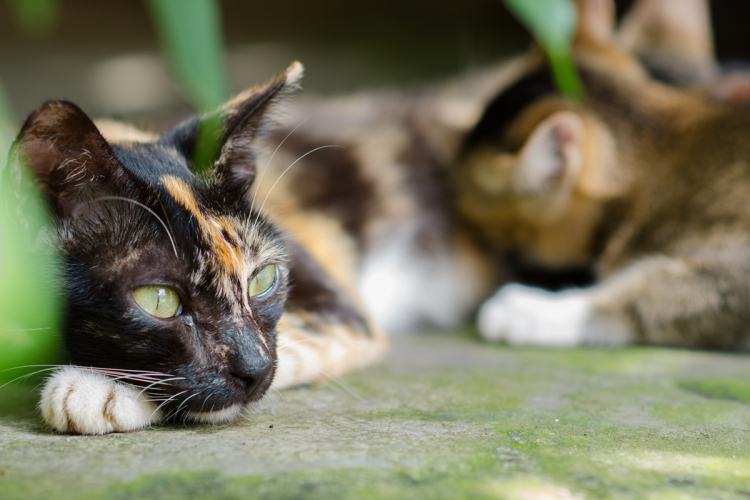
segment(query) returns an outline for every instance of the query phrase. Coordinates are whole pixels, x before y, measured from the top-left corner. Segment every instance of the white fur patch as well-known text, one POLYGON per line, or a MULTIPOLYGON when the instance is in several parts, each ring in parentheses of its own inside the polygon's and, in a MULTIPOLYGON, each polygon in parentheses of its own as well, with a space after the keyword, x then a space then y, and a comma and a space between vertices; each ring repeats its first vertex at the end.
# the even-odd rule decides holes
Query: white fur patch
POLYGON ((359 291, 366 308, 374 323, 388 334, 408 333, 426 327, 447 328, 456 327, 466 320, 485 290, 485 282, 476 266, 457 255, 444 255, 437 253, 422 256, 418 253, 413 233, 406 231, 400 235, 393 235, 389 241, 365 256, 359 282, 359 291))
POLYGON ((244 407, 243 405, 235 404, 235 405, 219 410, 208 412, 189 412, 188 414, 190 419, 196 422, 212 424, 219 424, 229 422, 235 420, 241 413, 244 407))
POLYGON ((608 317, 596 310, 585 290, 573 290, 557 293, 550 292, 517 284, 511 284, 503 287, 479 309, 478 328, 484 338, 493 341, 505 341, 513 345, 522 345, 526 344, 559 347, 570 347, 583 344, 612 345, 626 344, 631 337, 630 327, 623 321, 608 317))
POLYGON ((116 382, 103 375, 84 368, 71 366, 58 370, 47 380, 43 389, 40 405, 45 421, 57 431, 91 435, 95 435, 136 430, 157 422, 161 417, 156 405, 148 400, 137 388, 116 382))

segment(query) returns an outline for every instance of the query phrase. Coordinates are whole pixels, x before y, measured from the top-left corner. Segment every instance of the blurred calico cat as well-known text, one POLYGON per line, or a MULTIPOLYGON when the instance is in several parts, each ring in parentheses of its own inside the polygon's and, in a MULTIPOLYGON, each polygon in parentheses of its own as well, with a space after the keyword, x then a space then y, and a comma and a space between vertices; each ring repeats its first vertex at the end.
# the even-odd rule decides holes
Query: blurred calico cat
POLYGON ((518 284, 505 285, 481 307, 477 323, 484 338, 518 344, 569 346, 582 344, 615 345, 637 342, 673 346, 730 349, 750 348, 750 177, 750 115, 745 108, 717 100, 743 100, 742 81, 724 78, 713 59, 707 2, 696 0, 643 0, 622 23, 619 35, 614 31, 614 8, 611 0, 580 0, 574 52, 587 94, 579 103, 563 100, 556 94, 546 65, 540 61, 498 94, 468 138, 453 177, 457 210, 491 247, 520 254, 526 264, 547 267, 592 266, 600 279, 593 286, 554 293, 518 284))

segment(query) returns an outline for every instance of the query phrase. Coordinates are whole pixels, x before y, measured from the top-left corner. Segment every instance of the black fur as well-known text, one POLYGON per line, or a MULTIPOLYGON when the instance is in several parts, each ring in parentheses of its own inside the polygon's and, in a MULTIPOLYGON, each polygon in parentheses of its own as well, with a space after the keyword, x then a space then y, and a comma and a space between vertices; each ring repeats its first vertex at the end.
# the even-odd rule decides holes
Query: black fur
MULTIPOLYGON (((56 216, 60 247, 64 258, 66 298, 62 335, 72 362, 76 365, 162 372, 182 379, 158 386, 157 397, 176 396, 164 413, 181 405, 184 411, 207 412, 260 399, 273 381, 276 356, 276 326, 290 291, 290 273, 297 285, 292 294, 292 305, 315 308, 321 305, 309 301, 314 295, 330 309, 346 310, 348 305, 340 306, 344 296, 335 292, 322 272, 312 273, 308 255, 295 245, 289 255, 275 227, 251 209, 246 193, 255 172, 253 142, 266 122, 268 107, 283 87, 283 79, 251 92, 245 100, 219 111, 222 123, 218 157, 214 168, 204 174, 190 171, 201 121, 197 118, 183 123, 154 143, 108 144, 85 113, 71 103, 63 101, 49 101, 28 118, 12 150, 13 168, 20 172, 25 164, 33 171, 56 216), (277 282, 270 292, 249 299, 250 310, 236 307, 241 300, 242 283, 233 278, 230 298, 221 288, 210 239, 202 233, 195 213, 173 196, 161 180, 166 175, 181 180, 205 217, 242 221, 234 232, 240 236, 246 220, 255 225, 255 241, 239 241, 225 229, 220 234, 229 245, 245 250, 260 259, 271 254, 273 261, 259 263, 257 271, 267 264, 277 265, 277 282), (133 299, 133 291, 147 285, 166 285, 178 293, 183 308, 174 318, 160 319, 145 312, 133 299)), ((364 320, 352 312, 350 322, 365 331, 364 320)))

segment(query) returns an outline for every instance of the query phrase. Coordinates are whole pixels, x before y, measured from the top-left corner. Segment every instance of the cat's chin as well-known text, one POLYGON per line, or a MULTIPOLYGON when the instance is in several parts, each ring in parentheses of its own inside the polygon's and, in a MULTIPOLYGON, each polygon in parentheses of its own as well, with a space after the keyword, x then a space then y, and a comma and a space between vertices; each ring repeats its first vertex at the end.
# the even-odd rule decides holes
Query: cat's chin
POLYGON ((239 403, 223 409, 209 412, 189 412, 188 414, 190 419, 195 422, 211 424, 219 424, 232 421, 238 418, 241 414, 245 407, 245 405, 239 403))

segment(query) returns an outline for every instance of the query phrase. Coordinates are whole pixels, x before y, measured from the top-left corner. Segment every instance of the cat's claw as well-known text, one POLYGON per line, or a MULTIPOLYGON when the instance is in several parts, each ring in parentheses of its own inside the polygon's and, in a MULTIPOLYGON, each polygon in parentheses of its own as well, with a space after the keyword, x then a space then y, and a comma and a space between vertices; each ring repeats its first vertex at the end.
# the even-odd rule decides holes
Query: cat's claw
POLYGON ((72 366, 58 370, 47 380, 43 389, 40 405, 45 421, 57 431, 89 435, 95 435, 136 430, 159 421, 160 415, 155 404, 147 400, 138 388, 119 383, 91 370, 72 366))
POLYGON ((538 345, 556 347, 570 347, 583 344, 618 345, 626 343, 629 336, 627 326, 623 323, 604 317, 596 311, 587 295, 580 291, 571 291, 555 293, 515 284, 511 284, 503 287, 480 308, 478 319, 478 328, 484 338, 491 341, 505 341, 512 345, 538 345))

